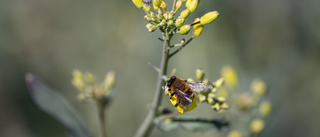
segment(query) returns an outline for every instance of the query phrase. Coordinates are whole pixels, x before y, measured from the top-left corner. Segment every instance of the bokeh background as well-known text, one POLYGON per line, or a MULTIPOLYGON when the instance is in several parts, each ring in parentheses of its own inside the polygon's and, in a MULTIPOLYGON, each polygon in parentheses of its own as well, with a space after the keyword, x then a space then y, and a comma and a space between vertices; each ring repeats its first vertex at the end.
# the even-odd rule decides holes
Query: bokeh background
MULTIPOLYGON (((93 1, 81 0, 0 0, 0 137, 48 137, 67 136, 66 129, 53 118, 39 109, 32 101, 23 78, 27 72, 33 73, 64 96, 75 107, 92 133, 98 135, 97 116, 96 109, 93 103, 81 103, 76 99, 77 91, 70 83, 72 77, 71 73, 73 69, 77 68, 83 71, 90 71, 98 76, 98 80, 102 81, 106 73, 111 70, 115 71, 117 77, 115 98, 108 110, 108 124, 110 136, 131 136, 142 122, 148 111, 147 104, 152 103, 157 73, 147 65, 149 61, 156 65, 160 63, 161 49, 161 42, 156 39, 160 36, 157 32, 151 34, 145 29, 146 22, 143 18, 144 12, 136 8, 130 0, 123 1, 111 0, 97 0, 93 1)), ((213 10, 221 12, 219 18, 213 23, 206 26, 202 35, 193 41, 170 61, 169 68, 177 68, 176 75, 183 78, 195 77, 195 69, 201 67, 206 71, 206 77, 213 80, 220 78, 220 70, 226 63, 235 67, 239 74, 241 87, 245 90, 249 90, 250 82, 256 77, 260 77, 267 83, 269 90, 266 98, 273 103, 273 113, 265 120, 267 128, 259 135, 263 137, 272 136, 289 136, 296 137, 305 136, 312 137, 319 136, 320 116, 320 76, 318 72, 320 68, 320 1, 316 0, 239 0, 235 1, 227 0, 215 0, 205 1, 201 0, 197 12, 191 14, 189 20, 213 10)), ((187 133, 180 129, 168 132, 162 132, 155 128, 151 136, 214 136, 218 133, 187 133)), ((198 115, 204 117, 210 117, 216 113, 204 104, 188 115, 198 115)), ((163 105, 173 109, 167 98, 163 98, 163 105)), ((175 42, 181 41, 177 38, 175 42)))

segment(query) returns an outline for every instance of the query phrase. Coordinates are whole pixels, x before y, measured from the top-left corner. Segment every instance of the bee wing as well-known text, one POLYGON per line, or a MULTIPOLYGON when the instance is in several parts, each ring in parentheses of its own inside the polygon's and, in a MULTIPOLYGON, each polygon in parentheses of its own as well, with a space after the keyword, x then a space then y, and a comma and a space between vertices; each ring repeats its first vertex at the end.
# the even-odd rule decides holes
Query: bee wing
POLYGON ((205 92, 210 90, 214 87, 212 85, 207 83, 201 82, 186 82, 191 90, 193 91, 200 92, 205 92))
POLYGON ((183 106, 187 106, 191 104, 193 100, 191 98, 188 94, 186 94, 178 89, 174 89, 176 93, 176 95, 180 102, 183 106))

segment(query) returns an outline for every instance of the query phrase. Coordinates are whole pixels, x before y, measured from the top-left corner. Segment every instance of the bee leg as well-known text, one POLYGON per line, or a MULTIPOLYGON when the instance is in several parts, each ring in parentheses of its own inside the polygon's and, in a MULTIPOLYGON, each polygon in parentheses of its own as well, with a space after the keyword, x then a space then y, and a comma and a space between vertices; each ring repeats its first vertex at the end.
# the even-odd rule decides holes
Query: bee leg
POLYGON ((173 106, 177 107, 179 105, 180 101, 177 97, 176 100, 176 104, 173 106))
POLYGON ((171 99, 175 93, 175 92, 169 95, 171 96, 169 98, 171 99))

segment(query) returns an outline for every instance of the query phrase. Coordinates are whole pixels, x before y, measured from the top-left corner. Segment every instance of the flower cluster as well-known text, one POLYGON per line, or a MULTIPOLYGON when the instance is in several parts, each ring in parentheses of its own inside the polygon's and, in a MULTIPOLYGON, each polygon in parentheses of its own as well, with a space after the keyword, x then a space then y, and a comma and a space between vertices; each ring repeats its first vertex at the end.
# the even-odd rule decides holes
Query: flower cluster
POLYGON ((238 76, 236 71, 231 66, 227 65, 222 68, 221 73, 222 76, 225 80, 225 88, 220 88, 217 92, 217 94, 225 97, 229 98, 228 103, 232 106, 230 111, 226 112, 226 115, 230 115, 237 116, 237 119, 232 119, 233 123, 240 122, 242 124, 234 124, 237 125, 242 125, 240 126, 247 125, 247 130, 238 130, 244 127, 235 127, 229 132, 228 137, 239 137, 246 136, 250 134, 259 134, 264 128, 264 122, 261 118, 268 116, 271 112, 272 107, 269 101, 263 99, 263 97, 267 91, 267 87, 265 83, 260 78, 254 79, 251 83, 251 87, 250 92, 242 92, 239 89, 238 76), (257 109, 259 113, 254 113, 257 109))
POLYGON ((132 0, 136 7, 143 9, 146 13, 144 17, 145 20, 149 22, 146 26, 149 32, 153 32, 154 31, 158 28, 163 32, 168 32, 184 34, 188 34, 191 28, 191 26, 193 26, 193 30, 194 36, 200 36, 203 30, 203 26, 212 22, 218 17, 219 13, 216 11, 209 12, 204 15, 200 18, 196 18, 193 23, 187 24, 185 23, 185 19, 193 12, 197 9, 200 0, 174 0, 174 2, 171 10, 168 10, 167 3, 163 0, 149 0, 132 0), (185 6, 186 7, 182 10, 177 18, 174 18, 175 14, 176 15, 180 8, 181 10, 184 3, 185 6), (154 11, 151 11, 153 7, 154 11))
POLYGON ((115 73, 111 71, 112 72, 108 72, 106 76, 104 81, 100 84, 96 84, 95 76, 92 73, 88 72, 84 73, 79 70, 73 70, 72 74, 73 76, 72 82, 73 86, 77 88, 80 92, 78 95, 78 99, 84 101, 89 99, 93 99, 103 104, 107 104, 110 100, 112 96, 112 92, 114 88, 115 82, 115 73))

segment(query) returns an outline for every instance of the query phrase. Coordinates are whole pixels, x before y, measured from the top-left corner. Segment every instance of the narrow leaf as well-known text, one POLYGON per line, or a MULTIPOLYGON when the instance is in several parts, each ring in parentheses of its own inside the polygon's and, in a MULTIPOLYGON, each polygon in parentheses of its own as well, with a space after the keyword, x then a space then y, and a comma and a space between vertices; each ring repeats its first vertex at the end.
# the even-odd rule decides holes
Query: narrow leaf
POLYGON ((26 77, 26 81, 29 88, 29 92, 32 96, 33 100, 38 106, 41 109, 57 119, 59 121, 66 127, 72 136, 77 137, 93 137, 89 132, 82 122, 77 114, 74 110, 64 98, 56 92, 45 85, 31 74, 27 74, 26 77))

